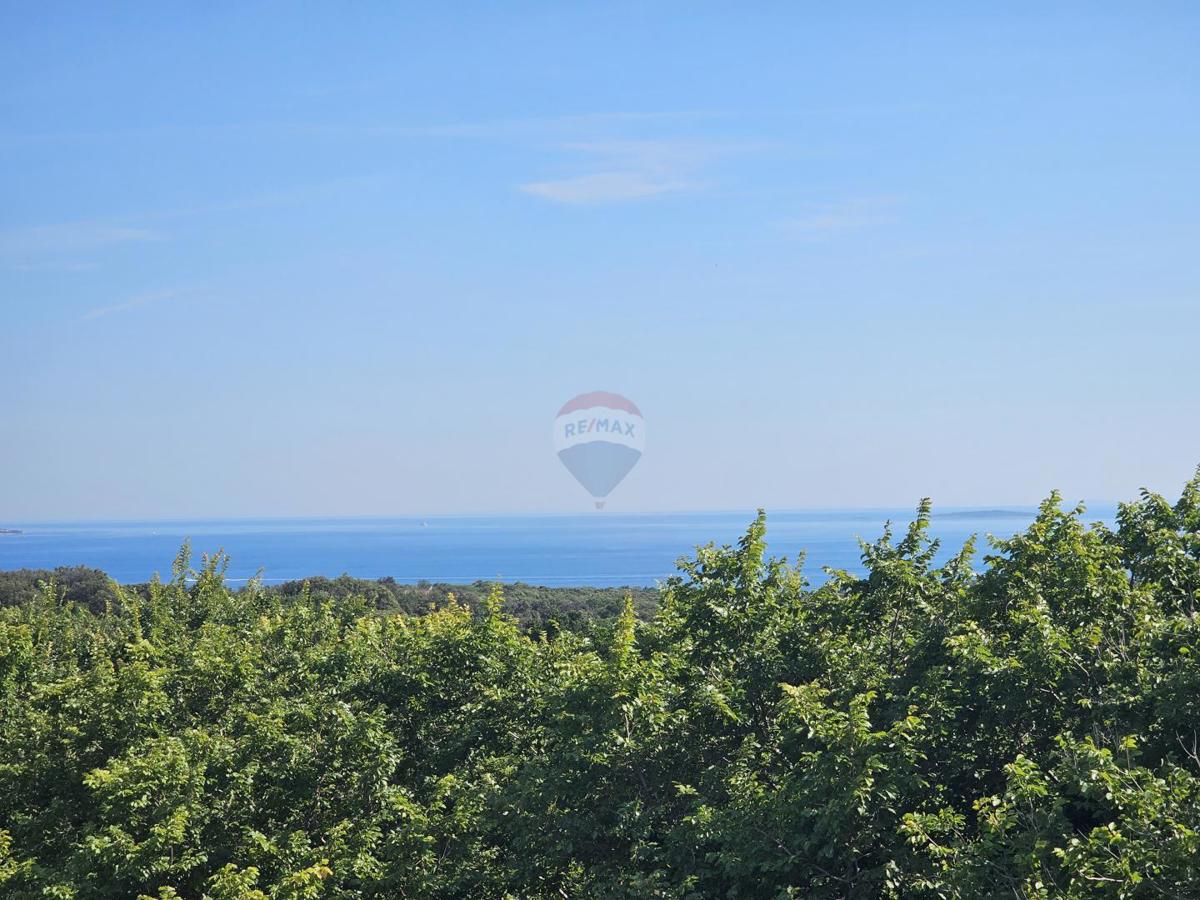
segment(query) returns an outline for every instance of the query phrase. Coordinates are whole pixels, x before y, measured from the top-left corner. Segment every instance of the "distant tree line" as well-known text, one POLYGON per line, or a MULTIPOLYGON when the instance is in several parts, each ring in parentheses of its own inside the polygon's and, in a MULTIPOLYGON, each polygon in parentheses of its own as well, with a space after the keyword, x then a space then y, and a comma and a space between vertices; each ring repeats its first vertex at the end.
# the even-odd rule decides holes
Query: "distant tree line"
POLYGON ((7 898, 287 898, 917 898, 1200 898, 1200 474, 1174 504, 1151 492, 1120 508, 1115 529, 1092 523, 1052 495, 1026 531, 994 543, 977 568, 974 541, 939 566, 925 502, 907 528, 862 545, 863 576, 835 570, 815 589, 789 563, 766 555, 766 519, 760 514, 736 546, 701 546, 665 586, 652 616, 641 622, 630 598, 615 619, 588 621, 582 629, 521 629, 499 587, 472 599, 476 612, 427 585, 401 600, 387 583, 341 581, 229 590, 219 556, 194 569, 185 549, 167 581, 154 580, 141 591, 110 586, 117 600, 99 615, 54 582, 0 613, 0 896, 7 898), (409 614, 379 615, 386 592, 409 614))
POLYGON ((47 569, 27 569, 0 571, 0 608, 28 603, 40 594, 46 583, 53 582, 65 602, 76 605, 98 615, 112 609, 119 600, 109 578, 102 570, 81 566, 47 569))
MULTIPOLYGON (((649 620, 656 608, 659 596, 656 589, 637 587, 602 588, 592 587, 551 587, 515 583, 503 585, 506 614, 525 630, 581 629, 590 623, 615 620, 621 614, 626 596, 633 599, 635 614, 649 620)), ((343 600, 354 597, 366 598, 380 612, 396 611, 412 615, 423 614, 454 599, 476 613, 484 611, 486 599, 496 586, 493 582, 479 581, 467 584, 432 583, 425 580, 414 584, 401 583, 390 577, 370 581, 343 575, 333 579, 321 577, 290 581, 264 589, 286 597, 296 597, 307 589, 313 597, 343 600)))
MULTIPOLYGON (((645 620, 652 616, 657 604, 658 590, 639 587, 604 588, 588 587, 548 587, 518 583, 505 586, 506 612, 525 630, 584 629, 589 623, 615 620, 622 611, 625 596, 632 597, 636 614, 645 620)), ((242 588, 286 598, 297 597, 306 589, 312 597, 340 601, 352 598, 364 600, 377 612, 419 615, 448 602, 452 596, 459 603, 478 613, 494 585, 483 580, 468 584, 430 583, 405 584, 389 577, 373 580, 344 575, 334 578, 320 576, 273 585, 242 588)), ((102 570, 80 566, 52 569, 25 569, 0 572, 0 608, 24 604, 37 597, 46 583, 53 582, 65 600, 97 614, 117 611, 121 602, 119 594, 134 593, 146 599, 149 584, 128 585, 118 590, 102 570)))

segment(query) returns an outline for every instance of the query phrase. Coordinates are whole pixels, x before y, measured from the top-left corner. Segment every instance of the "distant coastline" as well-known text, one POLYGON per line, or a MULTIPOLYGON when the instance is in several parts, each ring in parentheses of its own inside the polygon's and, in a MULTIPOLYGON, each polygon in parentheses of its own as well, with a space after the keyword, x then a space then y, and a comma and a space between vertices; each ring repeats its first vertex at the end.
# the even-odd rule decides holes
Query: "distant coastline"
POLYGON ((20 530, 16 529, 0 528, 0 535, 6 534, 11 535, 19 535, 24 533, 20 530))

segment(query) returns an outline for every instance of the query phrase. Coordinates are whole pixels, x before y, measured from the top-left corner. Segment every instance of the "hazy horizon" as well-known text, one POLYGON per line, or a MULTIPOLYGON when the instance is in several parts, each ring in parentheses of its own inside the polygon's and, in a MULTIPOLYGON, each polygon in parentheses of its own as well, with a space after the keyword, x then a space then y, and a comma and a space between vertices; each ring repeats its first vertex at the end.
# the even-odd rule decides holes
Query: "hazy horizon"
MULTIPOLYGON (((54 525, 71 526, 145 524, 333 522, 435 521, 441 519, 516 519, 620 517, 722 517, 744 514, 749 522, 759 507, 699 508, 690 509, 596 510, 578 505, 573 509, 528 511, 512 510, 471 510, 449 513, 428 512, 326 515, 322 514, 201 516, 91 517, 44 519, 31 518, 0 520, 0 527, 19 525, 54 525)), ((803 514, 886 515, 896 514, 893 524, 909 521, 899 517, 917 512, 919 500, 907 505, 871 505, 792 507, 762 507, 767 516, 803 514)), ((936 517, 956 517, 963 514, 986 513, 1015 518, 1036 512, 1039 503, 1016 504, 940 505, 935 502, 931 513, 936 517)), ((1124 501, 1102 500, 1095 501, 1079 500, 1063 497, 1063 508, 1073 508, 1078 502, 1085 505, 1088 519, 1093 510, 1111 513, 1124 501)))

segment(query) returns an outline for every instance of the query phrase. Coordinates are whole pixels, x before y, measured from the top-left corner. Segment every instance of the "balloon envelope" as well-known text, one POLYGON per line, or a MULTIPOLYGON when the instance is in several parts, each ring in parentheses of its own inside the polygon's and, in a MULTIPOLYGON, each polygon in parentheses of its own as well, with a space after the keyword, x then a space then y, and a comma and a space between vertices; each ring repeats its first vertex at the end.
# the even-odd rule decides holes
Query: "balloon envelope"
POLYGON ((561 461, 581 485, 602 505, 603 500, 625 477, 641 457, 644 446, 644 420, 636 405, 623 396, 607 392, 589 392, 570 399, 559 411, 555 421, 555 447, 561 461))

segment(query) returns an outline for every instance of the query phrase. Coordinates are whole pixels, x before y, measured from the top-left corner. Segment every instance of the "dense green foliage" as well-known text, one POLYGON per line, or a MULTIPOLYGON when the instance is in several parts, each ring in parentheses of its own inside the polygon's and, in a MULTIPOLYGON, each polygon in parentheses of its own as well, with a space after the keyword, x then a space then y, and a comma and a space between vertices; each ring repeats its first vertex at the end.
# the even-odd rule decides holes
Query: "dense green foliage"
POLYGON ((120 597, 119 614, 94 615, 47 589, 31 602, 0 612, 0 894, 10 897, 708 897, 1200 897, 1200 477, 1174 506, 1152 494, 1121 508, 1118 530, 1089 526, 1052 496, 1027 531, 996 544, 982 571, 973 570, 971 547, 935 569, 925 503, 906 533, 863 545, 866 578, 840 573, 811 590, 786 563, 766 558, 761 516, 736 547, 702 547, 666 588, 654 618, 639 623, 630 606, 614 623, 578 632, 525 633, 507 617, 497 592, 477 616, 453 601, 420 616, 378 616, 370 599, 306 591, 226 590, 217 559, 190 578, 187 558, 178 560, 172 581, 120 597))
MULTIPOLYGON (((518 583, 505 585, 505 613, 526 630, 584 629, 591 623, 615 619, 620 615, 626 596, 632 597, 638 618, 650 619, 657 605, 658 591, 645 588, 549 587, 518 583)), ((291 598, 307 591, 313 599, 341 602, 355 597, 382 613, 421 614, 448 602, 451 596, 477 613, 482 610, 493 585, 480 581, 463 585, 422 582, 404 585, 393 578, 370 580, 343 575, 336 578, 316 577, 269 586, 256 583, 245 590, 291 598)), ((42 584, 53 580, 64 599, 97 613, 121 609, 120 600, 109 579, 101 570, 79 566, 44 570, 26 569, 0 572, 0 608, 28 603, 40 593, 42 584)), ((149 584, 125 585, 124 594, 136 594, 144 600, 149 597, 149 584)))
MULTIPOLYGON (((658 592, 647 588, 546 587, 517 582, 504 586, 504 612, 525 630, 585 629, 590 623, 614 620, 621 614, 626 596, 633 599, 636 615, 643 619, 651 618, 657 606, 658 592)), ((288 582, 264 589, 294 598, 307 590, 312 597, 340 601, 355 597, 364 598, 382 612, 403 612, 409 614, 420 614, 447 603, 451 597, 477 614, 486 609, 486 600, 494 587, 492 583, 479 581, 463 585, 457 584, 420 582, 415 585, 401 583, 392 578, 368 580, 343 575, 335 579, 320 577, 288 582)))
POLYGON ((44 583, 53 581, 65 601, 79 605, 97 613, 112 609, 117 602, 117 596, 107 575, 102 570, 81 566, 59 567, 53 570, 37 569, 25 569, 0 572, 0 608, 28 603, 40 594, 44 583))

